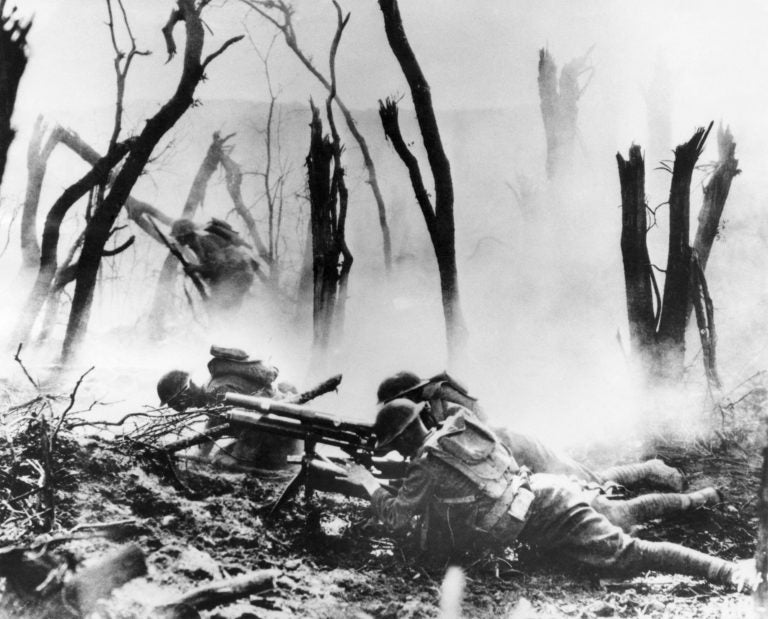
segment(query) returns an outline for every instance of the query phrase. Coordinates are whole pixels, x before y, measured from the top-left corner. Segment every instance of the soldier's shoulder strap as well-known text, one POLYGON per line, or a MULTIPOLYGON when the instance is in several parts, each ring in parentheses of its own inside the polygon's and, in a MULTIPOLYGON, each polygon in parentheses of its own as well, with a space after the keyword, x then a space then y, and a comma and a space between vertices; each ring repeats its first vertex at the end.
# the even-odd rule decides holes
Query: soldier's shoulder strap
POLYGON ((424 453, 438 459, 466 477, 486 496, 496 499, 502 496, 509 483, 511 475, 519 470, 517 463, 509 452, 490 429, 480 422, 468 411, 460 411, 446 419, 441 428, 431 435, 425 444, 424 453))
POLYGON ((429 379, 429 382, 442 385, 446 385, 451 387, 463 395, 475 399, 470 396, 466 387, 461 383, 445 371, 436 375, 429 379))

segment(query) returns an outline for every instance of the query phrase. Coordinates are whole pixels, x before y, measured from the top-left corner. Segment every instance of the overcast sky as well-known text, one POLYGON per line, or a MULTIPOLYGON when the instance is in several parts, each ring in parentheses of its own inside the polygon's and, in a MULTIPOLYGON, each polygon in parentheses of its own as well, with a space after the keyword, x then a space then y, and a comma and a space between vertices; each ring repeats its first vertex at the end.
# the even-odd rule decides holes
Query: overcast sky
MULTIPOLYGON (((762 43, 768 24, 768 8, 761 0, 717 1, 647 1, 640 4, 622 0, 403 0, 401 5, 405 26, 440 107, 507 107, 518 101, 535 101, 536 49, 547 44, 558 60, 570 60, 595 42, 594 59, 600 75, 622 87, 633 74, 639 84, 653 63, 641 61, 665 53, 682 84, 709 74, 720 81, 709 94, 717 98, 722 91, 745 96, 754 95, 755 78, 768 74, 768 52, 762 43)), ((21 11, 35 14, 35 23, 30 36, 31 60, 22 88, 22 107, 51 107, 111 103, 113 96, 112 60, 104 0, 22 0, 21 11)), ((353 108, 373 107, 378 99, 405 87, 386 43, 378 3, 374 0, 346 0, 342 6, 353 13, 338 56, 340 92, 353 108)), ((165 64, 160 28, 174 4, 171 0, 124 0, 140 47, 153 51, 153 57, 137 59, 127 98, 162 98, 175 83, 177 66, 165 64)), ((264 99, 264 79, 250 43, 244 40, 209 68, 210 81, 198 90, 201 97, 264 99)), ((329 43, 333 33, 335 16, 330 0, 296 0, 296 29, 300 43, 325 71, 329 43)), ((248 27, 259 46, 266 47, 272 32, 253 16, 246 19, 244 6, 237 0, 219 0, 207 9, 204 17, 214 33, 206 41, 208 51, 248 27)), ((305 100, 314 85, 280 40, 275 48, 273 73, 282 86, 286 100, 305 100)))

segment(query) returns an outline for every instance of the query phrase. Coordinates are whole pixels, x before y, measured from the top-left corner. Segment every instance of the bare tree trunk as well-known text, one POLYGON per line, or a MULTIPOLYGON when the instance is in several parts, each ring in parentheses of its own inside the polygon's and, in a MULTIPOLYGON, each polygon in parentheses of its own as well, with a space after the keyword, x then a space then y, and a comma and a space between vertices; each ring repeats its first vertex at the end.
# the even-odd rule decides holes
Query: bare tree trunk
POLYGON ((244 203, 241 190, 242 178, 242 172, 240 167, 227 153, 222 150, 220 157, 220 163, 224 169, 227 189, 232 200, 235 210, 246 225, 251 239, 252 239, 259 255, 266 263, 271 264, 271 258, 269 250, 263 241, 256 225, 256 221, 244 203))
POLYGON ((703 204, 698 217, 698 225, 693 248, 697 254, 702 270, 705 270, 713 243, 717 235, 723 210, 728 196, 733 178, 741 172, 738 168, 738 161, 735 157, 735 150, 736 146, 729 128, 724 129, 720 126, 718 130, 718 143, 719 159, 709 181, 704 188, 704 197, 703 204))
POLYGON ((331 169, 333 158, 333 144, 327 137, 323 137, 319 110, 312 104, 312 112, 310 150, 307 159, 308 181, 311 209, 311 229, 313 268, 313 349, 321 356, 327 351, 330 340, 337 292, 338 276, 338 255, 334 238, 335 222, 336 195, 332 194, 331 169))
POLYGON ((18 86, 25 69, 27 60, 26 49, 26 37, 32 23, 23 24, 14 18, 15 7, 7 16, 5 12, 5 0, 0 0, 0 183, 1 185, 6 163, 8 150, 15 136, 15 132, 11 127, 11 119, 14 109, 18 86))
POLYGON ((657 377, 675 381, 681 379, 684 370, 685 338, 688 305, 690 297, 691 267, 692 250, 689 243, 690 207, 690 186, 692 174, 712 125, 705 129, 700 127, 689 141, 676 148, 669 200, 670 224, 666 275, 663 293, 663 302, 657 335, 658 365, 656 369, 657 377))
POLYGON ((768 619, 768 445, 762 449, 763 460, 760 485, 757 495, 758 532, 755 555, 756 570, 760 578, 755 594, 756 610, 756 616, 760 619, 768 619))
POLYGON ((36 319, 50 291, 52 282, 57 272, 58 262, 57 254, 61 223, 71 207, 95 186, 106 181, 110 171, 126 154, 130 147, 129 142, 123 142, 113 149, 112 153, 98 161, 84 177, 66 189, 52 207, 47 215, 42 240, 42 246, 37 277, 8 344, 13 349, 20 343, 27 341, 36 319))
POLYGON ((185 21, 186 41, 182 73, 176 92, 146 124, 132 146, 126 162, 115 178, 108 194, 93 214, 87 226, 83 246, 78 264, 76 286, 62 352, 62 359, 65 363, 71 360, 85 333, 89 319, 91 306, 102 253, 115 220, 147 163, 157 143, 193 103, 193 97, 196 87, 203 77, 206 66, 228 46, 243 37, 230 38, 220 49, 201 61, 204 38, 204 31, 198 8, 192 0, 178 0, 178 5, 164 29, 170 55, 175 54, 175 45, 171 35, 174 25, 179 21, 185 21))
POLYGON ((573 60, 562 68, 558 84, 557 67, 552 56, 545 47, 539 50, 538 82, 540 105, 545 131, 547 148, 546 171, 548 180, 556 177, 571 165, 577 134, 578 102, 585 87, 580 87, 579 78, 586 70, 587 60, 591 50, 581 57, 573 60))
POLYGON ((430 89, 406 36, 396 0, 378 0, 383 14, 387 39, 408 83, 434 182, 435 191, 434 210, 424 187, 415 157, 410 152, 400 134, 397 117, 397 107, 395 102, 380 103, 380 112, 385 133, 408 168, 414 190, 426 222, 437 260, 446 330, 449 365, 454 366, 465 358, 468 334, 461 309, 455 251, 454 198, 450 165, 442 144, 431 98, 430 89))
POLYGON ((37 216, 42 186, 46 172, 48 159, 61 138, 62 130, 58 125, 53 128, 43 144, 47 128, 43 122, 42 116, 37 116, 27 152, 27 165, 28 175, 25 199, 21 222, 21 238, 22 270, 30 270, 38 267, 40 260, 40 248, 37 241, 37 216))
POLYGON ((699 128, 688 142, 677 147, 672 175, 669 204, 670 216, 668 258, 663 296, 659 294, 647 249, 646 239, 648 226, 646 213, 644 164, 639 146, 632 145, 628 161, 617 155, 622 197, 622 236, 621 241, 631 341, 635 352, 640 358, 648 377, 655 381, 680 381, 684 372, 685 333, 691 299, 694 298, 703 343, 705 347, 704 360, 708 379, 713 386, 719 385, 715 365, 715 339, 713 310, 703 273, 689 242, 690 185, 693 171, 712 125, 708 129, 699 128), (653 293, 656 297, 657 312, 653 314, 653 293))
MULTIPOLYGON (((46 169, 47 160, 57 144, 63 144, 93 167, 100 169, 97 175, 104 173, 106 158, 101 155, 72 130, 56 125, 52 128, 43 148, 39 147, 45 132, 39 117, 28 153, 29 178, 22 222, 22 253, 26 261, 34 259, 38 274, 32 295, 28 297, 23 316, 19 320, 9 343, 13 348, 21 341, 27 341, 42 306, 47 302, 48 306, 38 340, 45 340, 55 318, 61 292, 66 285, 75 279, 76 270, 75 255, 83 242, 83 234, 79 235, 68 252, 66 259, 59 264, 56 256, 61 222, 71 206, 93 188, 90 183, 102 184, 104 180, 88 175, 84 185, 82 179, 65 192, 49 211, 43 231, 43 246, 49 243, 42 257, 36 238, 36 223, 40 192, 46 169), (32 296, 36 296, 36 302, 31 301, 32 296), (46 280, 48 293, 43 292, 46 287, 46 280)), ((149 216, 169 225, 172 220, 153 206, 129 196, 125 204, 128 215, 142 230, 159 242, 154 231, 145 218, 149 216)), ((114 176, 111 168, 106 172, 108 180, 114 176)))
POLYGON ((702 347, 702 353, 706 376, 708 383, 713 390, 718 390, 722 387, 717 369, 716 356, 716 350, 717 338, 714 320, 714 308, 709 292, 704 272, 694 249, 692 259, 691 272, 691 295, 702 347))
POLYGON ((307 230, 300 268, 300 273, 297 287, 296 320, 300 319, 302 307, 303 308, 312 306, 313 272, 312 243, 312 223, 310 214, 310 218, 307 224, 307 230))
POLYGON ((647 220, 645 192, 645 169, 640 147, 634 144, 629 150, 629 159, 625 160, 617 152, 617 156, 622 199, 622 224, 621 245, 624 273, 626 298, 631 344, 646 372, 651 368, 656 324, 653 306, 653 274, 646 242, 648 226, 647 220))

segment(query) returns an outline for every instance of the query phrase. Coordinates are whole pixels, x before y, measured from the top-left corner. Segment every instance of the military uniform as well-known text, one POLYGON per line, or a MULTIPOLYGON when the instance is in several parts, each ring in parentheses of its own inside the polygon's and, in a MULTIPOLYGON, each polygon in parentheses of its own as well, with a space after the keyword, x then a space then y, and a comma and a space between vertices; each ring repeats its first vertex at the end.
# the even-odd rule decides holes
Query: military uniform
MULTIPOLYGON (((211 378, 205 388, 207 392, 213 395, 223 395, 227 391, 276 399, 282 399, 298 392, 289 383, 274 384, 279 373, 278 369, 262 361, 249 359, 245 353, 236 349, 226 349, 212 346, 211 351, 213 356, 207 365, 211 378)), ((224 456, 228 455, 239 462, 267 468, 284 466, 287 455, 299 453, 300 440, 279 436, 254 430, 243 430, 237 434, 235 443, 228 448, 224 456)), ((212 427, 222 422, 213 415, 207 423, 207 427, 212 427)), ((204 455, 208 454, 212 447, 210 443, 201 450, 204 455)))
POLYGON ((561 476, 527 473, 492 432, 465 410, 456 409, 437 430, 433 429, 412 460, 402 486, 394 497, 384 488, 375 489, 371 497, 373 509, 384 525, 393 530, 402 530, 410 525, 414 516, 421 516, 428 521, 430 527, 440 527, 444 544, 449 543, 457 550, 471 550, 481 545, 500 547, 517 540, 542 548, 555 549, 587 564, 630 571, 655 570, 699 576, 720 584, 733 583, 734 564, 673 544, 644 541, 631 536, 592 507, 593 496, 583 491, 580 485, 561 476))
MULTIPOLYGON (((601 485, 609 482, 630 488, 646 484, 681 492, 685 485, 681 474, 657 459, 631 464, 614 466, 604 470, 596 471, 582 464, 531 435, 512 431, 502 427, 493 427, 495 432, 520 465, 525 466, 535 473, 547 473, 570 476, 576 479, 601 485)), ((465 388, 446 373, 422 382, 407 391, 418 395, 418 400, 429 402, 429 407, 423 414, 425 423, 428 427, 442 423, 450 413, 452 405, 459 405, 471 411, 481 421, 486 422, 487 418, 476 398, 471 397, 465 388)))
POLYGON ((254 274, 249 257, 237 246, 217 235, 210 233, 198 236, 197 243, 191 246, 200 263, 194 268, 210 287, 210 303, 223 310, 238 309, 254 280, 254 274))

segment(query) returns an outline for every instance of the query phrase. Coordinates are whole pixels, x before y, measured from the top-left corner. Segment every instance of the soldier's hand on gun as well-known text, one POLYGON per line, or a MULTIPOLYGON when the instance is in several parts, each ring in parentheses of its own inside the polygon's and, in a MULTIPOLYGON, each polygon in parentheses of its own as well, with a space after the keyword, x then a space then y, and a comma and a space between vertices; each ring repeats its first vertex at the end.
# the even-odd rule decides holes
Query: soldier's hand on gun
POLYGON ((380 486, 379 482, 367 468, 357 463, 351 463, 345 468, 346 479, 355 484, 362 486, 371 494, 380 486))

